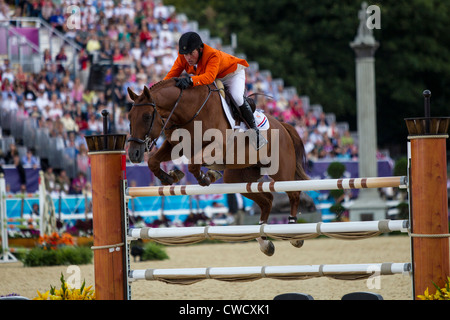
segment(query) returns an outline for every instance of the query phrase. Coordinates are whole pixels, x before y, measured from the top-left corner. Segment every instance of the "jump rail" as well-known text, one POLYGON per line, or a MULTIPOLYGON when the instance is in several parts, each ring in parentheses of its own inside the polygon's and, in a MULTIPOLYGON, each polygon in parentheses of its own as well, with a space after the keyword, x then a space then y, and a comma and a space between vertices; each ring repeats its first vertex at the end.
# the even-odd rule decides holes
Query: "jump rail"
POLYGON ((187 268, 161 269, 154 269, 134 270, 129 272, 129 281, 144 280, 155 280, 173 284, 190 284, 207 279, 213 279, 223 281, 251 281, 263 278, 267 278, 283 280, 303 280, 318 277, 328 277, 340 280, 356 280, 365 279, 374 276, 384 275, 403 274, 408 275, 411 271, 411 263, 377 263, 373 264, 346 264, 312 265, 270 266, 234 267, 187 268))
POLYGON ((380 221, 370 221, 323 223, 288 224, 278 225, 279 224, 268 225, 215 226, 197 227, 161 228, 130 228, 128 234, 130 238, 127 240, 144 239, 151 239, 157 242, 168 245, 173 244, 186 244, 198 242, 207 239, 212 239, 226 241, 248 241, 253 240, 261 236, 266 236, 274 239, 285 240, 305 240, 314 238, 323 235, 334 238, 353 240, 362 239, 376 236, 382 233, 386 233, 396 231, 407 233, 409 224, 407 220, 382 220, 380 221))
POLYGON ((348 189, 380 188, 383 187, 407 187, 407 176, 396 176, 394 177, 382 177, 339 179, 308 180, 302 181, 280 181, 248 183, 240 183, 212 184, 207 187, 196 185, 162 186, 144 187, 128 187, 127 192, 128 196, 135 197, 167 196, 174 195, 193 195, 216 194, 241 193, 276 192, 302 191, 348 189))

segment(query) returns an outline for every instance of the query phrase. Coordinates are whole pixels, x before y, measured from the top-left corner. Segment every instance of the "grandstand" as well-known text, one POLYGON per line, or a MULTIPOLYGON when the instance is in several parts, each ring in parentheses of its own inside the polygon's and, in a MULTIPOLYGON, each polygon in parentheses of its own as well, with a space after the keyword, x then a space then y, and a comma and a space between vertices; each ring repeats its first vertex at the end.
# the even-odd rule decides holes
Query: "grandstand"
MULTIPOLYGON (((130 87, 137 93, 146 85, 150 86, 164 77, 176 57, 178 40, 181 34, 187 31, 197 31, 205 42, 218 49, 245 58, 245 54, 237 52, 235 45, 223 45, 222 39, 210 36, 210 30, 200 29, 198 21, 190 21, 186 15, 158 0, 135 1, 125 0, 117 2, 110 0, 8 1, 0 0, 0 30, 1 114, 0 123, 2 136, 0 140, 1 163, 5 169, 14 164, 5 160, 11 145, 16 145, 21 159, 31 149, 43 169, 51 166, 57 174, 64 170, 72 181, 80 170, 89 177, 88 167, 81 165, 87 156, 80 149, 85 143, 83 136, 101 131, 100 113, 104 108, 109 109, 112 119, 111 131, 124 132, 128 130, 127 112, 131 104, 125 88, 130 87)), ((314 161, 339 159, 346 160, 357 159, 357 136, 350 132, 347 123, 337 123, 334 114, 325 112, 320 104, 310 104, 309 97, 298 94, 296 88, 285 86, 283 79, 273 78, 270 70, 261 70, 257 61, 250 61, 247 70, 247 93, 262 92, 274 98, 258 96, 257 107, 295 126, 307 146, 309 160, 314 161), (320 125, 320 133, 317 137, 313 130, 320 125)))

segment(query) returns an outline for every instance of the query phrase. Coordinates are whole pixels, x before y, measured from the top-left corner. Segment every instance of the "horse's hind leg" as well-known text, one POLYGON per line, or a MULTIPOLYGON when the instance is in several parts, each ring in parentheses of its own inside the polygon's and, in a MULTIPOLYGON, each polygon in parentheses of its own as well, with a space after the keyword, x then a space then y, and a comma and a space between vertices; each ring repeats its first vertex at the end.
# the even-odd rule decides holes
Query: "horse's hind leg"
MULTIPOLYGON (((271 211, 272 206, 273 196, 271 193, 250 193, 246 194, 242 194, 247 198, 252 200, 261 208, 261 212, 259 224, 261 225, 267 223, 269 215, 271 211)), ((261 236, 256 239, 260 246, 261 251, 268 256, 272 256, 274 254, 275 248, 272 242, 265 237, 266 236, 261 236)))
MULTIPOLYGON (((229 169, 225 170, 223 178, 225 183, 252 182, 256 182, 260 177, 260 172, 259 168, 248 168, 244 169, 229 169)), ((253 200, 259 206, 261 210, 260 220, 259 223, 262 224, 267 223, 268 218, 271 211, 273 198, 273 194, 264 192, 262 193, 247 193, 242 195, 249 199, 253 200)), ((257 240, 260 246, 260 250, 264 253, 269 256, 273 255, 275 248, 272 242, 266 239, 266 237, 259 237, 255 240, 257 240)))
MULTIPOLYGON (((300 203, 300 196, 301 192, 299 191, 295 191, 293 192, 287 192, 287 194, 289 198, 291 208, 290 209, 290 214, 288 222, 290 224, 297 223, 297 214, 300 203)), ((290 243, 295 247, 299 248, 303 246, 304 242, 304 240, 291 240, 290 243)))

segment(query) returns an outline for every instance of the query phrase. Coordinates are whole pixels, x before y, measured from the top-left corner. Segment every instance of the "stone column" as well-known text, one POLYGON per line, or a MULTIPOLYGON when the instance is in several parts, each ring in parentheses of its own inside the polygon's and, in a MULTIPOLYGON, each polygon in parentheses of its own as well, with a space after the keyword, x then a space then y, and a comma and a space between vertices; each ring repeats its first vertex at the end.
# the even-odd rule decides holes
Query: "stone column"
POLYGON ((357 108, 357 123, 359 147, 358 155, 359 159, 359 177, 374 177, 378 176, 376 157, 377 141, 376 116, 376 111, 375 68, 375 63, 374 54, 379 45, 374 38, 371 30, 367 28, 366 22, 367 20, 367 4, 364 2, 359 13, 360 23, 356 37, 350 44, 356 55, 356 86, 357 108))
MULTIPOLYGON (((350 43, 350 47, 354 50, 356 57, 355 61, 356 65, 356 90, 357 112, 358 147, 359 169, 359 177, 378 177, 378 171, 376 155, 377 147, 376 110, 375 67, 375 60, 374 55, 379 45, 373 36, 372 30, 367 27, 367 3, 363 2, 358 15, 360 22, 355 39, 350 43)), ((363 214, 367 214, 364 219, 373 220, 384 219, 386 207, 384 203, 380 200, 376 189, 366 189, 360 190, 358 199, 350 209, 350 220, 359 220, 363 219, 363 214)))

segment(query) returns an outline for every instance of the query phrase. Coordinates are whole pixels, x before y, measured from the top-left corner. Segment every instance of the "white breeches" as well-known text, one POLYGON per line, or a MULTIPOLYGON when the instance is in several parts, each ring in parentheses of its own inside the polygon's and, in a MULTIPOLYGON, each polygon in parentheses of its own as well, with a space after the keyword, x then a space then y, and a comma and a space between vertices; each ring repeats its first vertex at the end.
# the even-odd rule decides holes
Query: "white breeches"
POLYGON ((237 70, 237 71, 224 77, 225 78, 220 79, 228 90, 238 106, 242 106, 244 102, 245 86, 245 80, 246 78, 245 69, 237 70))

